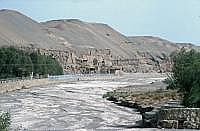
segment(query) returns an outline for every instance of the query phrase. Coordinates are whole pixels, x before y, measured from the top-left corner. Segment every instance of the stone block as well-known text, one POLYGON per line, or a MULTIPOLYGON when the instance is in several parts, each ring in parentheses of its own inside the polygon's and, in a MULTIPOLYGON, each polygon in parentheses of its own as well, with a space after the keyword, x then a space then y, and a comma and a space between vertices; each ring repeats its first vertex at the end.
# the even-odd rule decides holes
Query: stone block
POLYGON ((194 123, 190 121, 185 121, 183 125, 184 128, 187 129, 200 129, 200 123, 194 123))
POLYGON ((174 129, 178 129, 178 121, 176 120, 162 120, 158 122, 158 127, 161 128, 174 129))

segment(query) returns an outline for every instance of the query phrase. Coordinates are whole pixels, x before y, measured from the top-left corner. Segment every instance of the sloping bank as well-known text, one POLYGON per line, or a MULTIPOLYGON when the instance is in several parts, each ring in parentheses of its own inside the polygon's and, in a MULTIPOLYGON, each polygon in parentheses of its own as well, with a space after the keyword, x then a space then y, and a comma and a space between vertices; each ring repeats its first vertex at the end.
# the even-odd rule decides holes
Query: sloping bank
POLYGON ((0 93, 4 93, 18 90, 26 88, 36 87, 49 85, 54 84, 62 83, 65 82, 82 81, 99 80, 110 80, 119 78, 119 76, 118 75, 106 74, 98 74, 94 75, 68 75, 52 76, 48 77, 50 78, 40 79, 25 80, 7 81, 1 81, 0 84, 0 93))
POLYGON ((136 109, 142 116, 142 121, 138 122, 139 123, 135 126, 137 127, 146 128, 167 128, 172 129, 170 128, 181 129, 200 129, 200 108, 185 108, 181 105, 180 100, 182 96, 180 94, 173 90, 158 90, 149 92, 139 91, 131 91, 130 87, 129 90, 125 90, 125 88, 120 88, 116 90, 115 90, 104 95, 104 97, 108 100, 112 101, 116 104, 127 107, 136 109))
POLYGON ((25 88, 29 88, 33 87, 42 86, 46 85, 59 83, 62 82, 61 80, 57 81, 52 81, 47 78, 48 79, 41 79, 25 80, 20 80, 13 82, 5 82, 0 84, 0 93, 4 93, 13 91, 18 90, 25 88))

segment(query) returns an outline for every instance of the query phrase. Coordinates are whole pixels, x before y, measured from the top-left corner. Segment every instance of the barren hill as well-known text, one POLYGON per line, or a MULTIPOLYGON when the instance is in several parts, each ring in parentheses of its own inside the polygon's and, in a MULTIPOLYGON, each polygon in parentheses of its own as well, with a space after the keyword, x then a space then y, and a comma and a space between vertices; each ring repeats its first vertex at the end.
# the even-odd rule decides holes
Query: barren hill
POLYGON ((157 37, 149 36, 135 36, 133 37, 129 37, 130 41, 133 42, 132 45, 135 50, 143 51, 145 52, 149 52, 155 55, 160 55, 164 54, 168 55, 171 54, 171 53, 179 48, 181 48, 176 44, 171 42, 157 37))
POLYGON ((33 46, 39 48, 53 48, 62 49, 63 46, 56 43, 49 38, 42 29, 40 23, 39 23, 24 15, 18 12, 10 10, 1 10, 0 13, 0 44, 1 46, 5 45, 20 46, 33 46))
POLYGON ((148 36, 131 36, 133 37, 128 37, 131 42, 133 42, 133 45, 134 49, 143 51, 148 52, 150 52, 156 55, 161 55, 161 53, 163 53, 167 55, 171 54, 172 52, 177 51, 175 50, 185 47, 183 48, 194 49, 199 50, 199 46, 196 46, 190 43, 177 43, 171 42, 167 40, 158 37, 148 36))
POLYGON ((53 34, 55 35, 54 37, 64 41, 66 45, 79 50, 83 50, 88 48, 103 49, 112 49, 112 54, 114 55, 118 55, 119 57, 123 57, 130 58, 131 56, 130 52, 128 52, 125 48, 121 46, 124 42, 128 41, 128 37, 124 36, 107 25, 106 24, 94 23, 89 23, 74 19, 69 19, 71 20, 58 20, 50 21, 43 23, 42 24, 44 28, 48 31, 49 35, 53 34))
POLYGON ((191 44, 177 44, 157 37, 147 36, 142 36, 128 37, 123 35, 115 30, 109 26, 105 24, 97 23, 91 23, 85 22, 75 19, 71 19, 55 20, 39 23, 24 15, 16 11, 8 10, 0 10, 0 46, 9 46, 28 47, 37 50, 39 49, 41 53, 52 56, 58 59, 62 64, 65 71, 70 72, 86 72, 89 70, 100 71, 116 70, 121 69, 125 71, 132 72, 140 72, 163 71, 170 71, 170 60, 169 55, 173 52, 180 49, 184 46, 188 48, 198 48, 191 44))

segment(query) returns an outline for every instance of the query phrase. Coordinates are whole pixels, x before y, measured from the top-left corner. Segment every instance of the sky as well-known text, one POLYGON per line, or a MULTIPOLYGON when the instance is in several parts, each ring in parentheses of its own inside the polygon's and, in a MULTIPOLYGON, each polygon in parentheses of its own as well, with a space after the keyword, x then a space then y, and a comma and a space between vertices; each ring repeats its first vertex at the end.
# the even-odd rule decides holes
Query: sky
POLYGON ((17 10, 39 22, 51 20, 56 19, 78 19, 89 22, 96 22, 105 23, 109 25, 118 31, 125 35, 130 36, 156 36, 161 37, 174 42, 189 42, 200 45, 200 0, 0 0, 0 9, 10 9, 17 10))

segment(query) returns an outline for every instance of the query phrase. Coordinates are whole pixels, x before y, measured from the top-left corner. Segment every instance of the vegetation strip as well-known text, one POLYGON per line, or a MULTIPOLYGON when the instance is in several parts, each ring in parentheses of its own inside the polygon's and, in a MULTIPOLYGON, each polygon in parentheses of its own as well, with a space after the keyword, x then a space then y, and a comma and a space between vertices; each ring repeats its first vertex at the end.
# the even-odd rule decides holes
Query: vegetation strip
POLYGON ((1 48, 0 49, 0 79, 16 78, 16 77, 20 78, 25 77, 30 77, 31 75, 34 77, 44 76, 44 77, 48 75, 59 75, 63 74, 63 70, 61 65, 60 65, 58 61, 48 56, 42 55, 36 51, 34 52, 29 52, 17 49, 18 48, 10 47, 3 47, 1 48))

